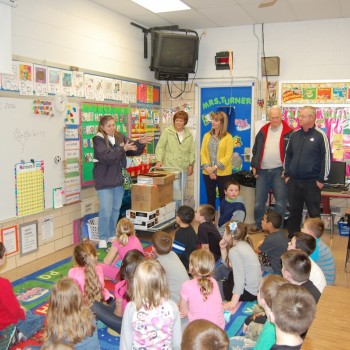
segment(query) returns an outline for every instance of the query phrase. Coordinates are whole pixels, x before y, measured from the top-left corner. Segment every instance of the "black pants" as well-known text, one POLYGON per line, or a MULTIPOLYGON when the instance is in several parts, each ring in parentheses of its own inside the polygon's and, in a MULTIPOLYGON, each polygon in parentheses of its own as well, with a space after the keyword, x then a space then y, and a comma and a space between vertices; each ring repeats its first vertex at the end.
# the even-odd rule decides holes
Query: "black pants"
POLYGON ((92 310, 95 314, 96 315, 96 319, 99 320, 104 323, 108 327, 119 333, 121 332, 122 318, 117 316, 114 314, 115 306, 115 300, 109 305, 107 305, 100 302, 94 302, 92 306, 92 310))
POLYGON ((224 188, 225 182, 232 179, 232 174, 225 176, 219 176, 214 180, 210 179, 210 175, 204 175, 203 173, 204 180, 207 196, 207 204, 208 204, 212 205, 215 209, 216 199, 216 187, 218 187, 218 189, 220 201, 225 198, 224 188))
POLYGON ((287 184, 288 194, 289 209, 290 213, 287 225, 289 238, 293 237, 295 232, 301 231, 300 229, 304 204, 307 206, 308 213, 311 218, 320 217, 320 213, 321 191, 317 186, 316 181, 308 182, 300 182, 294 179, 290 178, 287 184))

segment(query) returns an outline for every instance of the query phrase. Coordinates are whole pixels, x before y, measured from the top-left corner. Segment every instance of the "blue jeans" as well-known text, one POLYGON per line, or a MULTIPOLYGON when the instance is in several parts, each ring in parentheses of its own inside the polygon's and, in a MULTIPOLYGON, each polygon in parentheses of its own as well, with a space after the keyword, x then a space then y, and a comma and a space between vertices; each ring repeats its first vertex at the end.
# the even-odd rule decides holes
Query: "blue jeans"
POLYGON ((122 202, 124 194, 124 186, 119 186, 117 187, 99 190, 97 191, 99 200, 99 240, 107 240, 111 237, 115 237, 116 233, 116 227, 120 213, 120 209, 122 202))
POLYGON ((179 179, 176 179, 173 183, 173 196, 174 200, 176 203, 176 210, 182 205, 184 204, 184 200, 187 186, 188 176, 187 170, 181 173, 180 174, 179 179), (181 184, 181 177, 183 177, 183 181, 181 184))
POLYGON ((266 203, 268 199, 268 194, 271 189, 275 199, 275 208, 274 210, 280 214, 282 218, 282 226, 284 218, 286 209, 287 197, 287 187, 284 180, 285 179, 281 177, 283 170, 282 167, 271 169, 260 169, 258 178, 256 179, 255 200, 254 215, 256 227, 261 228, 261 222, 266 211, 266 203))
POLYGON ((25 320, 19 320, 16 325, 16 326, 19 330, 24 336, 25 340, 26 340, 30 338, 42 328, 44 323, 44 319, 43 317, 32 312, 31 310, 27 310, 25 318, 25 320))
POLYGON ((100 350, 100 347, 98 338, 97 327, 96 328, 92 336, 86 338, 79 343, 74 345, 74 349, 77 350, 88 350, 86 349, 93 350, 100 350))

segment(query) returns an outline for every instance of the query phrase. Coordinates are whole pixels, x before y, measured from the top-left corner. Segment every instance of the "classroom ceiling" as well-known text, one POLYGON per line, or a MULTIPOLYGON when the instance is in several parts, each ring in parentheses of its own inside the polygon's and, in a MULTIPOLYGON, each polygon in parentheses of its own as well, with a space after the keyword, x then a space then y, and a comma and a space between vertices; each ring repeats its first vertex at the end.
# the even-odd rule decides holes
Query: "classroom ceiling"
POLYGON ((192 9, 184 11, 155 14, 149 11, 129 0, 89 0, 129 18, 134 22, 148 29, 154 27, 176 25, 184 29, 200 29, 224 27, 249 25, 263 23, 275 23, 314 20, 318 20, 344 18, 350 17, 350 0, 182 0, 192 9), (267 2, 273 3, 274 5, 260 8, 258 4, 267 2))

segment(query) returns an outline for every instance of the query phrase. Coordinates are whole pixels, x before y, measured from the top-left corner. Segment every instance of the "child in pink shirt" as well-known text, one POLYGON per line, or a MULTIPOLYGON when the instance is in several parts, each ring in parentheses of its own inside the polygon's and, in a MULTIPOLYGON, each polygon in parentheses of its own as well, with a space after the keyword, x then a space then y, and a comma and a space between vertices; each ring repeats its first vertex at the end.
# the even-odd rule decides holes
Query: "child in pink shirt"
POLYGON ((126 253, 121 265, 117 278, 118 281, 115 287, 115 301, 109 305, 99 302, 95 303, 93 309, 97 316, 98 320, 102 321, 108 327, 119 333, 121 332, 122 317, 126 306, 131 298, 133 276, 138 265, 145 259, 142 253, 137 249, 133 249, 126 253))
POLYGON ((126 253, 132 249, 136 249, 143 253, 144 253, 142 245, 136 235, 133 223, 127 218, 122 218, 117 225, 116 240, 114 240, 110 249, 102 264, 100 264, 104 272, 104 276, 114 281, 116 278, 116 276, 119 271, 121 263, 126 253))
POLYGON ((68 276, 76 281, 83 293, 87 305, 91 306, 94 302, 103 300, 107 302, 111 302, 114 299, 105 287, 104 278, 102 267, 97 265, 97 255, 95 246, 85 240, 74 248, 74 257, 77 265, 68 271, 68 276))
POLYGON ((204 319, 212 322, 224 330, 225 327, 224 312, 222 304, 222 300, 218 285, 216 281, 213 277, 215 266, 215 261, 212 253, 202 248, 191 253, 190 257, 189 272, 193 275, 193 279, 185 282, 182 286, 181 293, 181 297, 179 305, 180 312, 183 317, 188 316, 189 322, 199 319, 204 319))

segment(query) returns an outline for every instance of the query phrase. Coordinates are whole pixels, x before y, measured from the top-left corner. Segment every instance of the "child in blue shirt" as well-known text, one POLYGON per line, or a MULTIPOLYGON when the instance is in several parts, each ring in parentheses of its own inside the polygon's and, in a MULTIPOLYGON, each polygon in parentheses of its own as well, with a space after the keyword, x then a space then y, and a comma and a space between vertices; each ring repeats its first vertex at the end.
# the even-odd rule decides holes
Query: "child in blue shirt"
POLYGON ((219 233, 223 236, 225 229, 225 224, 230 221, 244 222, 246 215, 246 209, 243 197, 239 195, 240 193, 240 186, 237 181, 232 179, 226 182, 224 186, 225 198, 221 200, 220 207, 220 215, 218 223, 219 233))
POLYGON ((319 218, 309 218, 305 220, 305 221, 301 231, 312 236, 316 239, 316 248, 312 254, 310 254, 310 258, 314 260, 324 273, 326 279, 327 285, 333 285, 335 280, 335 263, 333 255, 329 247, 322 241, 321 237, 324 231, 324 225, 323 221, 319 218))

